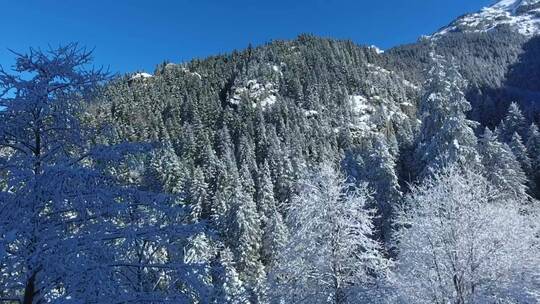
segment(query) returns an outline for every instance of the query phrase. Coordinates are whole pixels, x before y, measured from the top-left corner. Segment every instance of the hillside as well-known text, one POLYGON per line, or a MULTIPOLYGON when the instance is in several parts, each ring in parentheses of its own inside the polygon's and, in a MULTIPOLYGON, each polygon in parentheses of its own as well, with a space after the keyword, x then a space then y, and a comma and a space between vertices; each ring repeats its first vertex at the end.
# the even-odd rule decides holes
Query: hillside
POLYGON ((0 300, 10 303, 380 303, 540 303, 539 239, 540 195, 540 11, 540 0, 503 0, 476 13, 467 14, 419 41, 386 50, 304 33, 293 40, 279 40, 233 52, 179 63, 161 62, 153 73, 139 72, 109 78, 99 70, 86 70, 92 54, 74 44, 44 52, 32 49, 29 54, 18 54, 13 74, 0 70, 0 86, 6 90, 0 101, 0 300))

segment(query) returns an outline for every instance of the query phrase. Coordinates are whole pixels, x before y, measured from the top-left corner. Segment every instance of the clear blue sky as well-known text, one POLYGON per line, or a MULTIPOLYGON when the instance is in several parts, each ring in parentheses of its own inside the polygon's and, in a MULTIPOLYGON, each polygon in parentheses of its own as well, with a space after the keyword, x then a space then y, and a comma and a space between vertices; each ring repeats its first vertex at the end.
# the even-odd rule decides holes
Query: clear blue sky
POLYGON ((0 24, 3 30, 0 40, 0 63, 5 67, 12 64, 12 55, 5 49, 24 50, 31 46, 44 46, 77 41, 84 45, 95 48, 95 62, 99 65, 107 65, 115 72, 132 72, 138 70, 153 71, 155 65, 165 60, 179 62, 244 48, 250 43, 256 45, 272 40, 293 38, 302 33, 312 33, 321 36, 350 39, 360 44, 373 44, 385 49, 397 45, 415 41, 420 35, 431 33, 464 13, 475 11, 494 2, 494 0, 266 0, 48 0, 18 0, 14 1, 2 1, 0 24))

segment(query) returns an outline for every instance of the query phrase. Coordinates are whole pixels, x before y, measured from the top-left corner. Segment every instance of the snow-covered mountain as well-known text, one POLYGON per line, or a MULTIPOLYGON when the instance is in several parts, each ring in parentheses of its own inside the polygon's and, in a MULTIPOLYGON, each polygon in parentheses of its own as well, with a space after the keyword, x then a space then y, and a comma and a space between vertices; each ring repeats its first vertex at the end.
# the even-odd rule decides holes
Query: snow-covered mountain
POLYGON ((540 0, 501 0, 491 6, 484 8, 479 12, 465 15, 459 18, 433 35, 436 38, 451 32, 484 32, 502 26, 507 26, 516 31, 526 36, 530 37, 540 33, 540 0))

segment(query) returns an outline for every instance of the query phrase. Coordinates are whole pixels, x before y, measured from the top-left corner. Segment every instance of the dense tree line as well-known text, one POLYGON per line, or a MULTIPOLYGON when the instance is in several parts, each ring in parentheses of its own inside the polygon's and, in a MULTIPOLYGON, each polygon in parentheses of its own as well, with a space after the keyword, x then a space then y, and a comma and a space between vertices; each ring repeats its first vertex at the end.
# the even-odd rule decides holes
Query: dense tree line
POLYGON ((534 303, 538 287, 538 192, 540 188, 540 133, 533 117, 522 113, 531 107, 524 101, 500 100, 489 115, 477 105, 491 97, 478 93, 499 91, 506 78, 504 69, 517 62, 523 38, 502 29, 482 34, 458 34, 381 53, 372 48, 304 35, 293 41, 277 41, 255 48, 182 64, 160 63, 153 75, 133 74, 111 79, 101 71, 85 69, 92 55, 74 44, 47 52, 36 50, 17 56, 15 72, 1 71, 0 81, 3 91, 0 132, 0 300, 27 303, 380 303, 470 303, 504 301, 534 303), (456 43, 471 51, 458 52, 450 47, 456 43))

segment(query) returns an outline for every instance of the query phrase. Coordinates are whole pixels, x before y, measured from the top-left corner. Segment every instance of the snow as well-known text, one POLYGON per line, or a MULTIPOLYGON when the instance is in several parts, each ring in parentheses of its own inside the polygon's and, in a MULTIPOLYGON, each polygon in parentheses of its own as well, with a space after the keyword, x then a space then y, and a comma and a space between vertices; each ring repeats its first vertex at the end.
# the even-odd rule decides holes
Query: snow
POLYGON ((192 76, 194 76, 200 79, 202 79, 202 77, 199 73, 195 72, 191 72, 190 70, 186 68, 182 68, 181 70, 186 73, 192 76))
POLYGON ((319 112, 315 110, 305 110, 304 113, 305 117, 309 117, 307 118, 318 116, 319 114, 319 112))
POLYGON ((515 14, 517 10, 520 6, 532 5, 537 3, 540 2, 540 1, 536 0, 503 0, 499 1, 490 7, 497 9, 501 9, 506 10, 515 14))
MULTIPOLYGON (((268 106, 272 105, 277 101, 277 97, 274 95, 270 95, 260 101, 259 103, 261 107, 265 108, 268 106)), ((253 106, 255 107, 257 106, 254 102, 253 106)))
POLYGON ((150 74, 145 72, 140 72, 142 73, 137 73, 133 75, 130 79, 133 80, 138 79, 142 79, 154 77, 154 76, 150 74))
POLYGON ((267 82, 263 84, 256 79, 251 79, 246 82, 245 86, 241 87, 234 88, 232 96, 229 99, 229 103, 234 105, 238 105, 241 101, 243 96, 248 98, 252 101, 252 105, 255 109, 258 106, 265 108, 274 104, 277 100, 277 89, 275 88, 275 84, 271 82, 267 82))
POLYGON ((404 102, 400 103, 402 106, 407 107, 413 107, 413 105, 411 103, 407 102, 404 102))
POLYGON ((378 47, 374 45, 371 45, 369 48, 373 50, 378 54, 383 54, 384 52, 384 50, 383 50, 378 47))
POLYGON ((351 106, 352 111, 356 114, 362 114, 366 112, 366 110, 370 109, 369 105, 367 104, 368 100, 363 96, 359 95, 351 95, 353 96, 349 96, 349 103, 351 106))
POLYGON ((513 12, 517 9, 517 7, 521 4, 522 0, 503 0, 498 2, 494 5, 491 7, 498 9, 502 9, 509 10, 513 12))
POLYGON ((477 32, 484 32, 489 31, 501 25, 508 25, 522 35, 529 37, 540 34, 540 10, 537 8, 531 8, 527 10, 519 11, 519 9, 531 5, 540 3, 540 0, 502 0, 489 7, 484 8, 479 12, 467 15, 457 20, 433 35, 432 38, 436 38, 440 36, 454 31, 477 32))
POLYGON ((393 72, 386 69, 382 67, 374 65, 375 64, 368 63, 367 66, 374 71, 372 71, 371 72, 375 74, 381 74, 379 73, 386 74, 394 74, 393 72))
POLYGON ((370 63, 366 63, 370 73, 374 75, 385 75, 394 77, 399 79, 402 83, 402 84, 415 90, 419 90, 419 87, 411 82, 405 79, 401 76, 393 71, 388 70, 380 66, 375 65, 370 63))
POLYGON ((202 79, 202 77, 199 73, 195 72, 192 73, 192 74, 200 79, 202 79))

